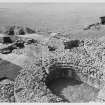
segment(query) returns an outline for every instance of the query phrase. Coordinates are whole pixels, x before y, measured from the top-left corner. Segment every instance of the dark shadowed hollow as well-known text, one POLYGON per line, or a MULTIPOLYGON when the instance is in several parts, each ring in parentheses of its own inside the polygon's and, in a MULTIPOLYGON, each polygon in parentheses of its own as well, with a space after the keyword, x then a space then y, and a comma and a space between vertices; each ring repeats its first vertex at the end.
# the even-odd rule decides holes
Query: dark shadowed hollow
MULTIPOLYGON (((59 73, 61 74, 58 74, 58 72, 54 73, 55 72, 49 74, 50 78, 53 77, 53 79, 49 79, 49 81, 47 83, 48 88, 55 94, 58 96, 62 97, 65 100, 69 102, 87 102, 92 101, 97 97, 99 90, 95 88, 88 85, 88 84, 81 81, 76 73, 71 70, 67 68, 59 68, 60 69, 62 69, 61 71, 62 73, 63 74, 59 73), (56 77, 56 75, 59 75, 61 76, 56 77), (64 75, 66 76, 63 76, 61 75, 64 74, 62 75, 66 74, 64 75), (66 73, 63 72, 62 72, 63 71, 66 71, 64 72, 66 73)), ((53 70, 55 71, 60 71, 58 69, 57 67, 57 70, 53 70)))

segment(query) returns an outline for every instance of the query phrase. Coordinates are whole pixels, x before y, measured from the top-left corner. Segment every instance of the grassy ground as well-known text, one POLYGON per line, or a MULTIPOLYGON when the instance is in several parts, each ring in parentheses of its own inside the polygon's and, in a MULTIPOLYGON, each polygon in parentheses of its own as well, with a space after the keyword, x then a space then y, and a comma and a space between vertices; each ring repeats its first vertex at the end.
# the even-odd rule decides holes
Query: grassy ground
POLYGON ((23 69, 21 67, 12 63, 5 60, 0 59, 0 79, 3 79, 1 78, 6 77, 10 79, 10 80, 14 80, 16 77, 19 71, 19 70, 23 69))

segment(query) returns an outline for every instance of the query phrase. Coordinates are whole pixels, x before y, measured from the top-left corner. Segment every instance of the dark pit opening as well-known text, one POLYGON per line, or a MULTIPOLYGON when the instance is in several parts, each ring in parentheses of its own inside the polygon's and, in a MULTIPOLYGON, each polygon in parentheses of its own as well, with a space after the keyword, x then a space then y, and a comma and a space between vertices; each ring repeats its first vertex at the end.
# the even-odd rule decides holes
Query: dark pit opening
POLYGON ((47 83, 46 83, 48 87, 52 92, 52 93, 57 95, 58 96, 59 96, 65 100, 69 102, 85 102, 94 101, 98 94, 99 90, 95 88, 90 86, 86 83, 82 82, 78 76, 75 72, 75 71, 70 68, 58 68, 54 67, 55 70, 52 70, 52 71, 49 75, 47 83), (58 75, 60 76, 57 76, 58 75))

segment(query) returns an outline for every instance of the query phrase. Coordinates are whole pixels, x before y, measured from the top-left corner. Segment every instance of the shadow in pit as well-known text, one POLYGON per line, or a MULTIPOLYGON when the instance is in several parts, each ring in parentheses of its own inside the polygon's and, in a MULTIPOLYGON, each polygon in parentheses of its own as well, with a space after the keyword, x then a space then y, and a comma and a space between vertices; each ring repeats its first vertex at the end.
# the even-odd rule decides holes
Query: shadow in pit
POLYGON ((70 102, 62 93, 63 89, 67 88, 69 86, 81 85, 83 83, 80 79, 78 75, 76 74, 75 70, 74 70, 71 68, 63 68, 55 67, 54 65, 53 69, 51 66, 50 71, 51 71, 47 79, 46 85, 47 85, 50 90, 51 90, 53 94, 55 94, 63 99, 65 100, 63 101, 70 102))

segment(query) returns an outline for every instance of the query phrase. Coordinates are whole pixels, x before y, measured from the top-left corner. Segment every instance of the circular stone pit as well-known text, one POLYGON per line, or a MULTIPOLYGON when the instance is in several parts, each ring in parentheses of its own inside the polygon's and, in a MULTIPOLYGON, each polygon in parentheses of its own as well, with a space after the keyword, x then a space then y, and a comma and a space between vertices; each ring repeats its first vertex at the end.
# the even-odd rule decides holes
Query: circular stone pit
POLYGON ((15 92, 15 97, 17 102, 42 102, 40 103, 47 102, 51 103, 60 102, 86 102, 93 101, 96 97, 98 93, 99 90, 88 85, 82 82, 78 76, 72 68, 57 68, 54 64, 53 66, 49 68, 49 72, 47 75, 46 70, 44 67, 40 67, 36 65, 31 63, 30 67, 23 69, 17 77, 15 81, 15 85, 14 88, 15 92), (70 93, 64 93, 62 96, 60 91, 61 87, 63 91, 66 92, 68 91, 70 93), (65 84, 67 87, 66 91, 65 89, 65 84), (90 94, 88 94, 89 92, 90 94), (57 86, 54 86, 55 85, 57 86), (57 90, 54 90, 55 89, 57 90), (91 98, 90 96, 91 95, 91 98))

